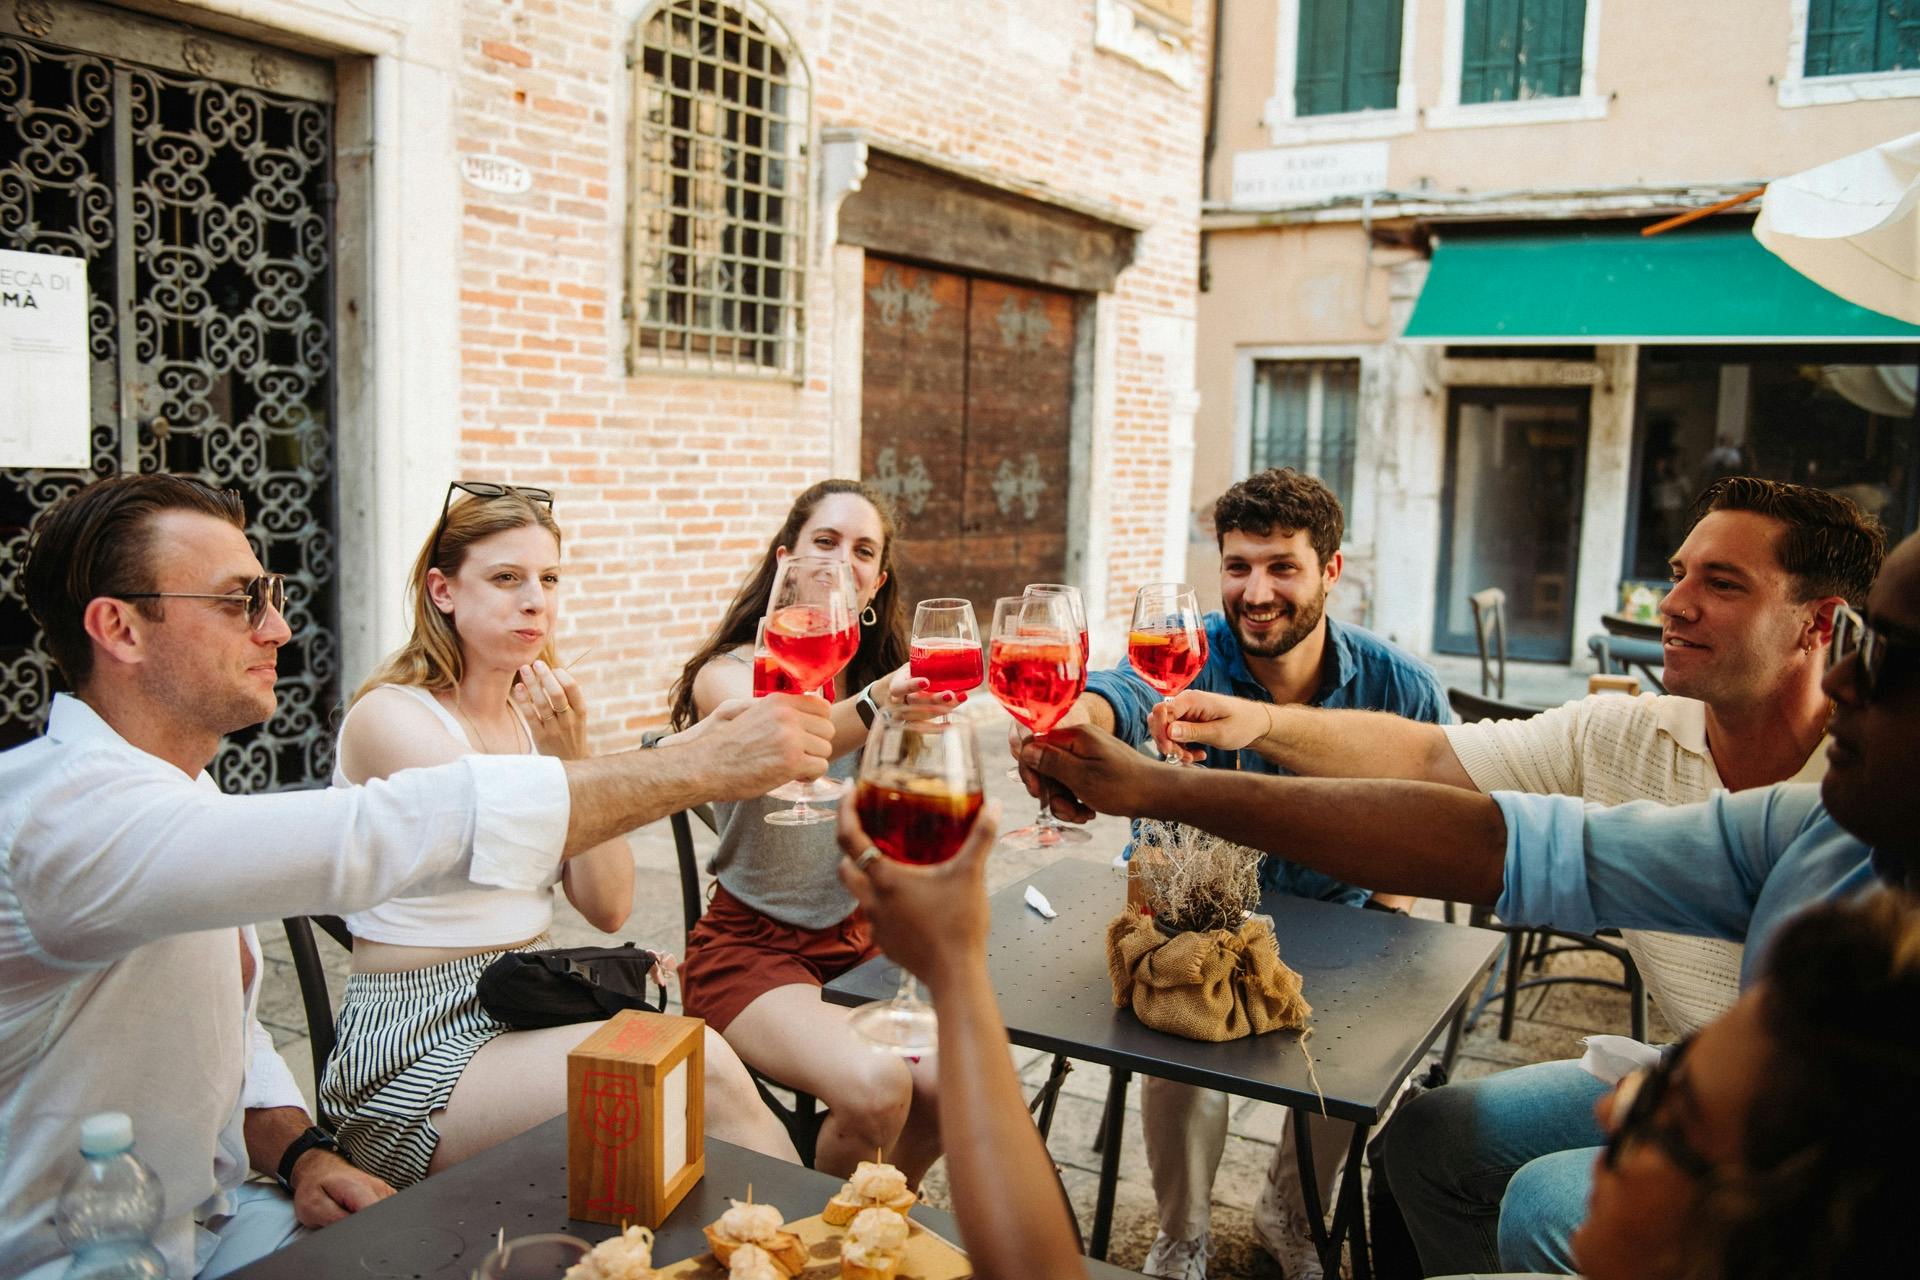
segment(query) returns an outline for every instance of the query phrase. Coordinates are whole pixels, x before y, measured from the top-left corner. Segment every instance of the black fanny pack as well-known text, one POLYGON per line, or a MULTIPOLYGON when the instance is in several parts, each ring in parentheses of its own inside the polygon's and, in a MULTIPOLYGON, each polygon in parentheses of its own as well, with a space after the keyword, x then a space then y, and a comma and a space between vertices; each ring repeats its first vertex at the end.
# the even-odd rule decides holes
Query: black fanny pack
POLYGON ((478 999, 488 1015, 516 1030, 530 1030, 606 1019, 625 1008, 664 1012, 666 993, 661 986, 657 1003, 645 998, 649 975, 657 960, 654 954, 628 943, 617 946, 506 952, 490 963, 482 972, 477 983, 478 999))

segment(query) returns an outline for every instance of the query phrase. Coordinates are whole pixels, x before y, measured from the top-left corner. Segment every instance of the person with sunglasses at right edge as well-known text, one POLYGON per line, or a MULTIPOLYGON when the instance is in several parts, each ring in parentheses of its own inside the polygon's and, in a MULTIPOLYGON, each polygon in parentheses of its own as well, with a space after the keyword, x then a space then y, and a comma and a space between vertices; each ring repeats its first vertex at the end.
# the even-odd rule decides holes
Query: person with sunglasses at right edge
MULTIPOLYGON (((1024 747, 1021 765, 1056 783, 1055 812, 1082 822, 1096 812, 1190 823, 1252 847, 1281 849, 1302 865, 1390 891, 1488 905, 1511 924, 1546 924, 1589 934, 1605 927, 1654 929, 1745 941, 1742 982, 1750 982, 1770 940, 1793 915, 1818 902, 1920 884, 1920 536, 1910 535, 1887 558, 1862 618, 1844 604, 1832 610, 1834 642, 1824 689, 1835 705, 1829 728, 1828 771, 1819 787, 1791 783, 1716 795, 1704 803, 1666 807, 1640 802, 1609 809, 1585 806, 1578 797, 1476 792, 1427 782, 1285 777, 1178 769, 1147 760, 1109 735, 1083 726, 1024 747), (1353 838, 1363 815, 1367 839, 1353 838)), ((1468 1217, 1443 1248, 1488 1248, 1497 1223, 1468 1217)), ((1899 1117, 1856 1111, 1861 1126, 1909 1124, 1910 1099, 1899 1117)), ((1410 1195, 1391 1161, 1387 1172, 1404 1207, 1410 1195)), ((1596 1139, 1571 1132, 1565 1147, 1591 1146, 1596 1139)), ((1829 1087, 1848 1097, 1852 1082, 1836 1077, 1829 1087)))

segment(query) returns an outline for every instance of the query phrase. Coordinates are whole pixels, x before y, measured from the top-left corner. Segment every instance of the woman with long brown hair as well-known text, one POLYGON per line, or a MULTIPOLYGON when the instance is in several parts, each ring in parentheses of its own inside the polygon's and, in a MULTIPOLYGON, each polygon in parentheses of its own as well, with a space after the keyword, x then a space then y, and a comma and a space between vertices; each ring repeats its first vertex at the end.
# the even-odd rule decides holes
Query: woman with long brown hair
MULTIPOLYGON (((816 1168, 845 1176, 878 1149, 914 1183, 940 1151, 931 1064, 910 1064, 857 1038, 847 1025, 847 1011, 823 1002, 821 985, 875 953, 868 923, 835 874, 839 856, 831 826, 775 827, 762 819, 778 802, 764 799, 716 806, 720 835, 709 907, 689 938, 680 976, 685 1009, 722 1033, 746 1062, 775 1080, 818 1097, 829 1107, 816 1150, 816 1168)), ((862 482, 832 478, 801 493, 712 635, 686 665, 671 694, 673 725, 688 728, 727 700, 751 695, 755 637, 779 564, 791 554, 844 557, 851 567, 862 611, 859 648, 834 683, 832 777, 851 777, 875 706, 883 702, 951 706, 952 694, 928 695, 907 670, 908 622, 893 560, 895 522, 884 498, 862 482)))
MULTIPOLYGON (((482 1009, 475 986, 481 972, 504 952, 551 946, 552 893, 470 886, 431 896, 396 899, 346 919, 354 938, 352 969, 339 1013, 338 1042, 318 1091, 322 1115, 354 1163, 402 1187, 565 1111, 565 1054, 593 1029, 581 1024, 512 1032, 482 1009)), ((341 730, 335 785, 362 784, 405 769, 446 763, 470 753, 550 755, 571 760, 587 756, 587 700, 577 681, 555 659, 561 536, 547 490, 455 481, 439 524, 417 558, 410 578, 413 634, 355 694, 341 730)), ((705 1049, 708 1132, 786 1159, 798 1158, 784 1130, 759 1098, 738 1057, 711 1031, 705 1049)), ((634 877, 631 850, 623 837, 570 859, 558 879, 571 904, 597 929, 616 931, 631 913, 634 877)))

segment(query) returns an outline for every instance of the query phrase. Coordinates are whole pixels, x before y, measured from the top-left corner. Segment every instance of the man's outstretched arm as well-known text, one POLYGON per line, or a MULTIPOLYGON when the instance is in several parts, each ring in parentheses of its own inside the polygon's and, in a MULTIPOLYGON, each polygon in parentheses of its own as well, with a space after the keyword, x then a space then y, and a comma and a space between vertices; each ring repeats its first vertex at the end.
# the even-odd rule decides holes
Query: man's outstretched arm
MULTIPOLYGON (((1465 788, 1474 787, 1440 725, 1381 711, 1323 708, 1296 704, 1274 705, 1211 692, 1188 690, 1154 708, 1149 721, 1157 746, 1190 749, 1209 745, 1231 751, 1250 747, 1266 759, 1294 773, 1309 776, 1421 780, 1465 788)), ((1189 759, 1200 759, 1198 751, 1190 751, 1189 759)))
POLYGON ((1287 859, 1349 883, 1369 885, 1379 891, 1491 905, 1503 892, 1507 832, 1502 812, 1492 799, 1470 790, 1424 782, 1300 778, 1170 766, 1153 762, 1106 733, 1082 727, 1054 733, 1024 745, 1021 764, 1051 779, 1071 795, 1054 801, 1059 816, 1084 822, 1097 813, 1178 821, 1287 859))

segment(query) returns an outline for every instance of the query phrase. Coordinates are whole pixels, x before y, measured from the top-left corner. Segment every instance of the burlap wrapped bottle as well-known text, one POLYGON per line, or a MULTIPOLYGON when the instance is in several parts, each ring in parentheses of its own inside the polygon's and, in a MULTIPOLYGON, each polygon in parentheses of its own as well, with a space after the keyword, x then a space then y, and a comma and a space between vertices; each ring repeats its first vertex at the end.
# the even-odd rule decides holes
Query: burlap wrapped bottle
POLYGON ((1302 994, 1302 977, 1282 962, 1270 922, 1261 916, 1248 919, 1237 932, 1225 930, 1161 933, 1151 918, 1130 910, 1112 920, 1107 935, 1109 968, 1116 1008, 1131 1006, 1143 1024, 1164 1032, 1202 1041, 1225 1041, 1275 1030, 1296 1029, 1306 1026, 1312 1010, 1302 994))

